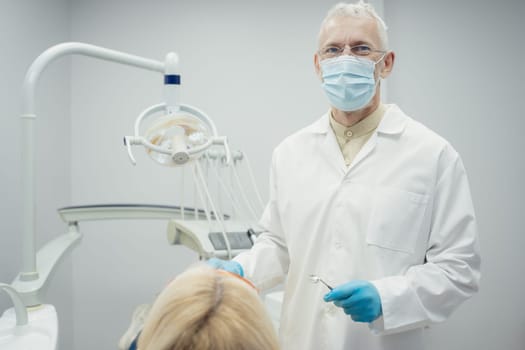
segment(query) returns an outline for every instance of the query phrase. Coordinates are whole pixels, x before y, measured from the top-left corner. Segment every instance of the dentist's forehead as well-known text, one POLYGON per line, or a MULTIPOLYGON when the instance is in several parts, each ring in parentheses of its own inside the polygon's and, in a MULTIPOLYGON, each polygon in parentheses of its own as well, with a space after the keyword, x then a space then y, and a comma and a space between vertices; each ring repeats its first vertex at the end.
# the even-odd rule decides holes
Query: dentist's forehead
POLYGON ((338 45, 353 45, 365 43, 375 47, 379 47, 381 43, 376 20, 373 18, 365 16, 335 16, 328 20, 321 29, 319 37, 319 47, 335 44, 338 45))

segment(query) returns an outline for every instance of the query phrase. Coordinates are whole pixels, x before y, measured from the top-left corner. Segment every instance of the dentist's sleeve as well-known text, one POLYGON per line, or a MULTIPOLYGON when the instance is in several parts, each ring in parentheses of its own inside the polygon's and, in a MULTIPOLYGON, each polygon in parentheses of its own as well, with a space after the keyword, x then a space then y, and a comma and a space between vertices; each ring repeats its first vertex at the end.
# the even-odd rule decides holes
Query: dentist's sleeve
POLYGON ((405 275, 388 277, 372 281, 380 293, 383 315, 369 325, 373 333, 378 334, 394 333, 423 326, 444 320, 464 301, 478 291, 480 276, 480 259, 475 216, 467 177, 461 160, 457 154, 455 158, 439 177, 434 193, 431 229, 427 245, 426 260, 424 264, 410 267, 405 275))
POLYGON ((289 261, 289 257, 284 234, 282 228, 280 215, 277 201, 278 195, 275 154, 275 151, 272 159, 272 163, 270 177, 270 198, 260 221, 260 224, 264 230, 257 238, 255 244, 249 251, 239 254, 234 260, 241 264, 245 273, 245 277, 252 281, 258 289, 263 290, 271 288, 282 282, 288 271, 289 261))

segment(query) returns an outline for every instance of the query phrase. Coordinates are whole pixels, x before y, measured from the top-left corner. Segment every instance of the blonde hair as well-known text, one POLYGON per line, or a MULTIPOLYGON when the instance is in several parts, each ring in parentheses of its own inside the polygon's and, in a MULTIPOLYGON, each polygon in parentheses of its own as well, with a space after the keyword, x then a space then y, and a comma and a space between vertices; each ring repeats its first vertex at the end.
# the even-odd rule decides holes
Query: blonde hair
POLYGON ((181 274, 166 287, 158 296, 146 320, 138 341, 138 350, 177 350, 194 349, 235 350, 239 349, 262 350, 279 349, 276 333, 256 290, 251 286, 240 279, 223 271, 216 270, 204 264, 199 264, 181 274))
POLYGON ((375 19, 381 43, 381 49, 385 51, 388 47, 388 42, 387 27, 384 21, 377 13, 372 5, 361 0, 356 3, 346 3, 342 2, 335 5, 329 10, 322 22, 318 39, 319 38, 324 27, 329 20, 335 17, 367 17, 375 19))

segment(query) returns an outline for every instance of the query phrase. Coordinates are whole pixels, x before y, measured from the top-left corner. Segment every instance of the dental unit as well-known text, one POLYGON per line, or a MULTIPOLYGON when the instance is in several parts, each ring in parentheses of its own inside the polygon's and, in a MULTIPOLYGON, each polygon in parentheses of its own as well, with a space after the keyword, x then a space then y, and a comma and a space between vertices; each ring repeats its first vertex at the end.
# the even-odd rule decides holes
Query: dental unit
POLYGON ((11 284, 0 283, 0 292, 6 292, 13 302, 13 308, 6 310, 0 317, 0 349, 5 350, 38 349, 43 350, 56 350, 58 345, 58 317, 54 306, 45 303, 45 290, 57 266, 66 254, 79 244, 82 238, 79 228, 79 221, 117 219, 157 219, 168 220, 167 237, 170 244, 184 245, 198 253, 201 259, 215 256, 229 259, 253 245, 253 241, 260 230, 254 223, 263 207, 245 154, 239 151, 231 152, 226 137, 219 135, 212 120, 200 109, 179 102, 181 80, 178 55, 172 52, 167 54, 164 62, 154 60, 84 43, 71 42, 56 45, 46 50, 35 59, 27 71, 23 86, 23 112, 21 116, 23 132, 22 161, 22 212, 22 266, 20 272, 11 284), (123 138, 132 165, 137 163, 132 151, 132 146, 142 146, 150 157, 160 165, 190 169, 195 192, 203 208, 185 206, 183 202, 178 206, 121 203, 113 204, 72 206, 59 209, 59 215, 68 227, 67 232, 55 238, 36 251, 35 200, 35 97, 38 80, 48 65, 66 55, 81 55, 163 74, 164 78, 164 101, 147 108, 136 119, 132 135, 123 138), (233 209, 234 215, 222 211, 210 193, 203 168, 210 169, 233 209), (245 194, 245 188, 239 178, 238 170, 241 162, 247 166, 254 191, 259 202, 255 206, 245 194), (231 181, 228 185, 219 172, 228 169, 231 181), (250 219, 241 220, 239 214, 243 208, 249 211, 250 219), (144 132, 143 125, 146 120, 155 120, 144 132))

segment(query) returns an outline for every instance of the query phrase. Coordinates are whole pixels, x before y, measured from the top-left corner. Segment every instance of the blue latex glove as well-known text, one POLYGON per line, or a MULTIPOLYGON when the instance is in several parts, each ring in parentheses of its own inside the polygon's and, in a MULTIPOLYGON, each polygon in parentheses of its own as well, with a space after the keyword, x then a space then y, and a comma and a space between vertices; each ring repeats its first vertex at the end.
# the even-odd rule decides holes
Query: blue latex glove
POLYGON ((324 301, 328 302, 333 301, 335 305, 344 309, 345 314, 350 315, 352 319, 357 322, 371 322, 378 318, 382 313, 381 301, 380 296, 375 286, 371 282, 360 280, 355 280, 336 287, 324 296, 324 301))
POLYGON ((229 261, 216 258, 209 258, 211 259, 207 260, 207 264, 217 269, 221 269, 229 272, 234 273, 242 277, 244 277, 244 272, 242 266, 238 263, 234 261, 229 261))

